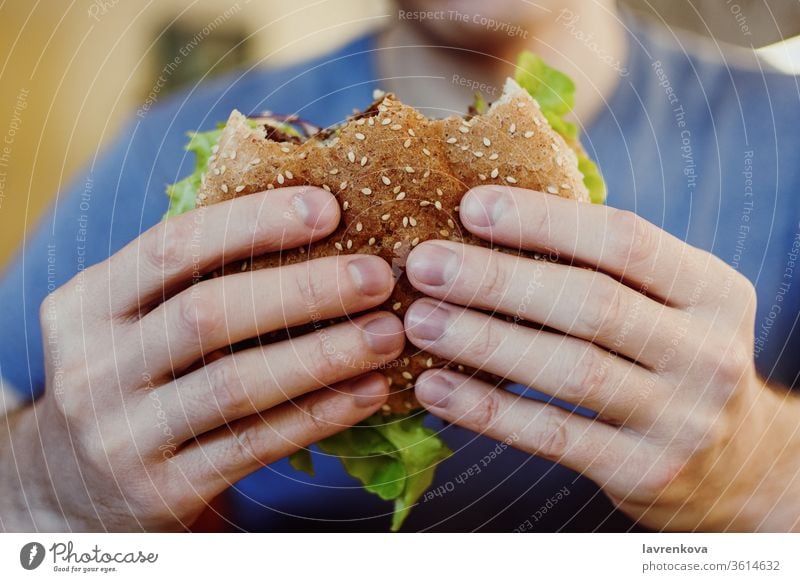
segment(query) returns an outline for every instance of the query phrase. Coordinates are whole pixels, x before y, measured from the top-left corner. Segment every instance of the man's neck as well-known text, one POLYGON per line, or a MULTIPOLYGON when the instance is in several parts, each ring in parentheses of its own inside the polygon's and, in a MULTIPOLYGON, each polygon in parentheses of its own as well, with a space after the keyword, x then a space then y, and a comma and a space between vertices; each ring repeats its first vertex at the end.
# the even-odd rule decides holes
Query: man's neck
POLYGON ((591 1, 549 13, 547 18, 541 18, 527 30, 527 37, 503 44, 500 51, 494 48, 481 51, 448 47, 425 35, 424 29, 402 19, 379 37, 378 65, 383 88, 395 93, 405 102, 427 111, 427 115, 438 116, 463 113, 473 100, 474 87, 484 85, 482 92, 490 102, 501 94, 505 77, 513 75, 516 55, 525 48, 536 53, 548 63, 570 76, 577 86, 574 116, 583 125, 590 123, 616 88, 625 71, 628 49, 625 30, 619 15, 610 2, 591 1))

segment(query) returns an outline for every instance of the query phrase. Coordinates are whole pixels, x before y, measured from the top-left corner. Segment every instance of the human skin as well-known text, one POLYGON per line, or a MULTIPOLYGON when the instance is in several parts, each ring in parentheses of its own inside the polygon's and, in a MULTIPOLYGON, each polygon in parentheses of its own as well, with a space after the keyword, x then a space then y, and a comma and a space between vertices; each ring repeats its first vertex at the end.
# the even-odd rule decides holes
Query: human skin
POLYGON ((231 353, 218 352, 228 345, 278 329, 362 311, 384 302, 395 284, 390 265, 376 257, 359 255, 325 258, 291 266, 196 281, 197 276, 238 258, 305 245, 332 232, 339 222, 339 207, 332 195, 318 188, 300 187, 271 190, 267 205, 264 193, 190 212, 157 224, 106 261, 92 267, 51 294, 41 306, 47 382, 43 397, 5 417, 0 435, 0 514, 5 531, 164 531, 188 528, 214 497, 251 472, 376 413, 388 395, 387 381, 378 373, 365 373, 399 356, 405 342, 400 320, 390 313, 373 313, 290 340, 231 353))
POLYGON ((415 346, 456 362, 488 371, 598 413, 596 420, 522 397, 453 371, 427 371, 416 380, 416 397, 433 415, 564 465, 593 479, 620 509, 644 525, 657 530, 784 531, 800 530, 800 399, 784 389, 767 385, 756 373, 754 358, 755 290, 749 281, 718 258, 683 242, 632 213, 526 190, 499 186, 473 189, 460 204, 460 218, 467 229, 477 236, 506 247, 544 253, 561 260, 554 264, 447 241, 429 241, 412 250, 406 271, 412 284, 431 298, 414 302, 405 315, 406 335, 415 346), (512 317, 510 322, 471 309, 491 310, 512 317), (547 331, 531 329, 523 323, 546 326, 547 331))

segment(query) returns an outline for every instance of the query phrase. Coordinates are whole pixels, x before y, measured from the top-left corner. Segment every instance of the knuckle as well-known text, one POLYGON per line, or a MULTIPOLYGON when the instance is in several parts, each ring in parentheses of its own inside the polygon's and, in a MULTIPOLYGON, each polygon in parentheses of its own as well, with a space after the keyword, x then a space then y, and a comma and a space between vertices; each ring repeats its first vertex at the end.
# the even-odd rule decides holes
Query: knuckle
POLYGON ((476 430, 483 431, 489 429, 497 422, 500 405, 500 396, 492 389, 469 411, 470 423, 476 430))
POLYGON ((479 363, 486 361, 494 355, 504 342, 505 336, 499 328, 500 322, 493 317, 488 316, 481 328, 474 338, 466 348, 467 359, 479 363))
POLYGON ((546 246, 550 240, 551 236, 551 224, 550 215, 544 207, 540 212, 530 213, 526 217, 525 223, 519 225, 523 235, 523 240, 534 241, 541 245, 546 246))
POLYGON ((601 395, 606 393, 609 380, 608 373, 612 363, 610 354, 603 356, 597 351, 590 347, 578 361, 577 366, 572 359, 564 358, 564 365, 569 367, 561 377, 565 379, 559 394, 567 401, 578 404, 584 401, 596 401, 601 395))
POLYGON ((265 445, 255 432, 254 427, 251 423, 241 422, 230 424, 231 436, 233 437, 229 439, 229 445, 224 453, 225 455, 225 464, 229 463, 233 466, 244 466, 252 464, 254 460, 259 461, 264 455, 265 445))
POLYGON ((149 267, 160 272, 171 273, 179 269, 184 265, 189 246, 187 243, 192 237, 193 224, 183 217, 166 221, 162 224, 148 232, 142 239, 141 253, 143 258, 149 267))
POLYGON ((497 305, 504 298, 508 291, 510 279, 510 275, 504 267, 502 262, 493 253, 488 263, 480 284, 480 292, 484 299, 491 305, 497 305))
POLYGON ((336 342, 325 328, 314 333, 316 340, 312 346, 310 356, 307 361, 310 362, 310 370, 314 378, 326 384, 330 380, 340 377, 342 368, 346 365, 348 358, 345 353, 341 352, 339 348, 340 345, 345 345, 344 342, 336 342))
POLYGON ((621 326, 623 315, 621 286, 604 276, 600 276, 594 283, 591 291, 584 303, 578 310, 577 318, 580 329, 584 334, 595 336, 601 339, 610 340, 616 339, 621 326))
POLYGON ((256 411, 252 405, 233 358, 229 356, 216 361, 207 366, 208 380, 213 401, 209 403, 209 410, 218 410, 225 418, 238 418, 248 413, 255 413, 256 411))
POLYGON ((652 261, 657 250, 653 230, 651 225, 631 211, 623 210, 614 210, 611 217, 610 224, 611 242, 610 246, 611 260, 616 267, 623 270, 630 266, 635 266, 647 261, 652 261))
POLYGON ((550 460, 557 460, 565 454, 568 444, 568 438, 565 417, 557 411, 544 409, 540 414, 543 418, 533 420, 527 440, 537 455, 550 460))
POLYGON ((183 334, 196 339, 196 344, 200 344, 204 337, 217 331, 225 324, 225 314, 215 293, 211 291, 207 283, 200 283, 181 293, 177 298, 178 306, 178 325, 183 334))
POLYGON ((327 418, 329 414, 324 400, 318 397, 314 397, 307 400, 303 405, 300 412, 305 428, 304 434, 313 435, 319 435, 328 434, 330 427, 330 423, 327 418))
MULTIPOLYGON (((326 297, 325 290, 325 286, 326 282, 319 269, 314 267, 310 262, 305 265, 297 268, 294 280, 294 285, 301 300, 302 305, 307 309, 309 313, 315 313, 320 311, 326 297)), ((345 278, 340 278, 340 280, 348 280, 345 278)))

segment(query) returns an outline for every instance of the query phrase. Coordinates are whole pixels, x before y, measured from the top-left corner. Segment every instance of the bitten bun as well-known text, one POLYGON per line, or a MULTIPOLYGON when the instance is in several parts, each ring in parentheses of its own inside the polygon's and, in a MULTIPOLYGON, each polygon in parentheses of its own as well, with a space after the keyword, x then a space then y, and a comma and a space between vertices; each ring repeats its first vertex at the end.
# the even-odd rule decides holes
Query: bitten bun
MULTIPOLYGON (((330 191, 342 205, 341 222, 334 234, 305 248, 264 255, 230 267, 237 270, 268 268, 331 255, 361 253, 382 256, 401 277, 390 299, 380 308, 403 316, 407 307, 421 296, 402 274, 408 252, 423 240, 442 239, 491 247, 490 243, 473 237, 460 223, 458 207, 463 195, 472 187, 489 184, 510 185, 588 202, 589 196, 573 150, 548 124, 535 100, 513 80, 507 80, 502 97, 483 114, 465 118, 430 119, 388 94, 331 132, 323 132, 300 142, 271 140, 263 127, 253 128, 239 111, 232 112, 203 179, 197 202, 201 207, 245 195, 287 186, 314 185, 330 191)), ((401 357, 381 370, 391 380, 392 392, 386 412, 405 412, 420 407, 413 395, 413 380, 425 369, 444 366, 448 363, 409 344, 401 357)), ((273 342, 298 329, 260 339, 273 342)))

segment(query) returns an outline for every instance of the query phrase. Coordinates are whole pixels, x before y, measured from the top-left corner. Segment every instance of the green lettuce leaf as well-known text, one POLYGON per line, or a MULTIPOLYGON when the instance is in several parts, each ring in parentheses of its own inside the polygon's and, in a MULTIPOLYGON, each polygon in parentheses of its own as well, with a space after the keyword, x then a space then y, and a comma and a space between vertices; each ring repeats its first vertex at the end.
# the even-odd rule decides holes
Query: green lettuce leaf
MULTIPOLYGON (((375 415, 362 423, 319 442, 318 446, 325 453, 339 457, 348 473, 360 481, 365 489, 388 501, 394 501, 394 511, 391 529, 397 532, 417 501, 431 484, 437 464, 452 453, 434 431, 421 425, 425 415, 417 413, 410 415, 375 415)), ((292 466, 308 471, 305 457, 309 451, 299 451, 290 458, 292 466)))
POLYGON ((579 169, 583 174, 585 184, 589 192, 591 202, 600 204, 606 200, 606 186, 597 166, 585 153, 578 140, 579 133, 577 125, 563 119, 574 108, 575 92, 575 84, 568 76, 549 66, 538 56, 528 51, 523 51, 518 58, 515 79, 539 104, 543 114, 553 129, 565 138, 577 155, 579 169))
POLYGON ((222 132, 222 128, 203 132, 188 132, 189 141, 184 149, 195 154, 195 168, 192 174, 174 184, 167 186, 166 191, 170 201, 169 207, 164 217, 176 216, 194 209, 196 204, 196 196, 200 187, 202 175, 206 170, 213 146, 217 144, 222 132))

